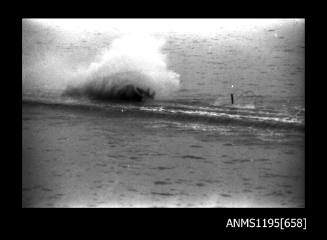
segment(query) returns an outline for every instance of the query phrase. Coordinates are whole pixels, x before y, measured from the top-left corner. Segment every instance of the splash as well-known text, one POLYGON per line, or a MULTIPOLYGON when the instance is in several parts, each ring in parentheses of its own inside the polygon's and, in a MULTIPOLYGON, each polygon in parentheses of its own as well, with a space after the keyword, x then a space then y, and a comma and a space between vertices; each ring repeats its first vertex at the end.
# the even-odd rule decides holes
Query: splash
POLYGON ((76 34, 54 26, 46 26, 43 22, 23 21, 23 69, 22 74, 23 96, 27 93, 35 96, 38 92, 46 95, 51 92, 64 96, 103 99, 107 100, 114 99, 140 100, 147 98, 165 99, 170 98, 172 94, 179 89, 179 75, 168 68, 167 56, 163 53, 162 48, 165 43, 165 39, 155 37, 149 34, 122 33, 114 35, 109 32, 98 33, 86 31, 76 34))
POLYGON ((179 88, 179 75, 168 69, 166 57, 161 50, 164 43, 164 39, 157 39, 151 36, 127 35, 114 40, 109 49, 104 51, 96 62, 94 62, 85 70, 80 68, 73 82, 71 81, 64 92, 65 95, 100 99, 139 100, 146 98, 153 98, 164 99, 168 97, 179 88))

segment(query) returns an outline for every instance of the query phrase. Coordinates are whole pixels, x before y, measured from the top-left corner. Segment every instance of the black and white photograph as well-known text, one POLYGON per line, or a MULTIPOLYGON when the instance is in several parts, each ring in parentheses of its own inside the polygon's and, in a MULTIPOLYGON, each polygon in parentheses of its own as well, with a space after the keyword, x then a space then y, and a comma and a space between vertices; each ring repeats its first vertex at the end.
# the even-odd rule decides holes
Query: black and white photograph
POLYGON ((305 18, 84 18, 22 18, 22 208, 305 208, 305 18))

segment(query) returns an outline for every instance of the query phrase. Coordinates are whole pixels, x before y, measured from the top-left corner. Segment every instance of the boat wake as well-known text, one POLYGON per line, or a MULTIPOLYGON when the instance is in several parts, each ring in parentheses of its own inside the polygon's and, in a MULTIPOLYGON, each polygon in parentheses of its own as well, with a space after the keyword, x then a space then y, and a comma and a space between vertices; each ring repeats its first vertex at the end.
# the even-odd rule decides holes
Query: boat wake
MULTIPOLYGON (((30 104, 45 105, 63 108, 80 109, 90 111, 99 111, 107 113, 109 117, 119 116, 120 117, 155 118, 165 120, 188 122, 207 123, 218 125, 225 125, 249 127, 269 129, 296 129, 302 131, 304 130, 304 109, 301 113, 293 114, 286 112, 277 112, 273 110, 244 108, 226 107, 223 106, 217 107, 201 105, 196 105, 189 103, 174 101, 160 101, 130 102, 126 102, 125 99, 112 101, 103 101, 86 99, 82 100, 68 97, 69 98, 61 98, 48 100, 42 99, 27 99, 23 100, 23 104, 30 104)), ((131 93, 130 97, 135 96, 131 93)), ((133 92, 135 90, 129 90, 133 92)))

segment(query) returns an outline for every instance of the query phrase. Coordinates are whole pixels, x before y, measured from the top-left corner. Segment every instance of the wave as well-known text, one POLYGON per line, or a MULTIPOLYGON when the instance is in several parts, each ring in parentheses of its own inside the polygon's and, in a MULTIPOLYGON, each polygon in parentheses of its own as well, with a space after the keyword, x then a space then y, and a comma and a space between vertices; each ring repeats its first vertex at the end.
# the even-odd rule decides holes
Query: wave
POLYGON ((162 99, 169 98, 170 94, 179 89, 179 75, 172 70, 168 69, 166 56, 161 50, 164 43, 164 39, 159 39, 149 36, 128 35, 127 36, 115 39, 107 50, 103 51, 98 60, 93 62, 89 67, 80 69, 69 83, 63 94, 75 97, 85 97, 93 99, 141 101, 145 99, 162 99))
POLYGON ((141 102, 139 103, 119 101, 78 101, 67 97, 65 100, 56 101, 54 100, 50 101, 27 99, 23 99, 23 105, 47 105, 52 107, 78 109, 90 111, 99 111, 107 113, 109 117, 119 116, 120 117, 153 118, 177 121, 182 121, 204 123, 208 123, 218 125, 230 125, 269 129, 293 129, 303 131, 305 126, 303 116, 295 115, 294 116, 276 112, 252 109, 247 109, 243 108, 239 109, 227 107, 215 107, 188 105, 172 101, 166 101, 145 103, 141 102))

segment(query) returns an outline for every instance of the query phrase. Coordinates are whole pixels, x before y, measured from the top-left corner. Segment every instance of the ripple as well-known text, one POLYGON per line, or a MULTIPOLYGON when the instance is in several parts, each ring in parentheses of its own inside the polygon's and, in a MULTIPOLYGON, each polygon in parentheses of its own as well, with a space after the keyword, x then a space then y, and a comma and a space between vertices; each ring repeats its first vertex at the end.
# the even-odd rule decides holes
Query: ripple
POLYGON ((252 192, 252 190, 248 189, 244 189, 243 192, 245 193, 252 192))
POLYGON ((158 166, 160 167, 155 167, 150 169, 158 170, 162 171, 163 170, 173 169, 173 167, 172 167, 158 166))
POLYGON ((269 159, 265 158, 262 158, 254 160, 260 162, 266 162, 271 160, 269 159))
POLYGON ((96 163, 95 166, 100 167, 106 167, 108 165, 104 163, 96 163))
POLYGON ((167 197, 171 196, 175 196, 176 194, 167 193, 155 192, 151 192, 152 195, 166 196, 167 197))
POLYGON ((283 192, 279 191, 275 191, 271 192, 265 195, 268 196, 284 196, 283 192))
POLYGON ((198 183, 197 182, 196 186, 202 187, 206 185, 203 183, 198 183))
POLYGON ((242 163, 251 162, 251 160, 249 159, 233 159, 235 160, 223 161, 222 160, 223 163, 228 164, 242 163))
POLYGON ((200 160, 203 159, 201 160, 205 159, 205 158, 197 156, 191 155, 183 155, 182 158, 187 159, 196 159, 200 160))
POLYGON ((233 144, 231 143, 226 143, 222 145, 226 146, 233 146, 233 144))
POLYGON ((162 181, 155 181, 154 184, 159 185, 170 185, 171 183, 170 182, 162 181))
POLYGON ((223 197, 231 197, 231 195, 229 194, 219 194, 223 197))
POLYGON ((41 191, 50 192, 54 190, 47 188, 41 188, 41 191))
POLYGON ((189 147, 194 148, 204 148, 202 146, 198 145, 192 145, 189 147))

